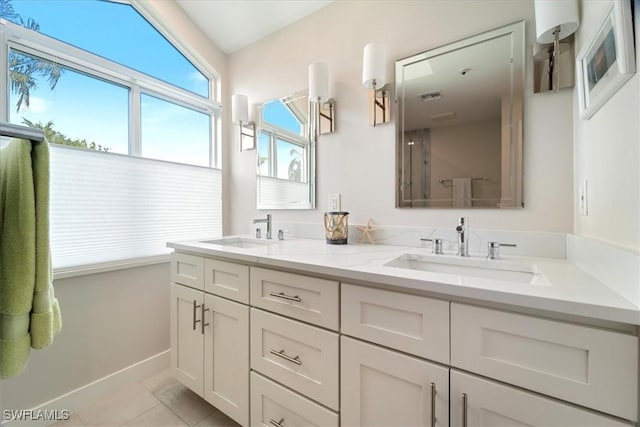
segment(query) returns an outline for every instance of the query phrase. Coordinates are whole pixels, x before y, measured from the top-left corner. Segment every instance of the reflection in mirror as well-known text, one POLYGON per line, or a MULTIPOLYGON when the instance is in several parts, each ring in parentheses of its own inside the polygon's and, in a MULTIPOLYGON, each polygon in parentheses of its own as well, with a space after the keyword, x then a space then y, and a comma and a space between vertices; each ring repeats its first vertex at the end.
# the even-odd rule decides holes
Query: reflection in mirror
POLYGON ((396 62, 396 94, 398 109, 397 160, 397 207, 480 208, 507 208, 522 207, 522 105, 524 70, 524 22, 519 22, 404 59, 396 62))
POLYGON ((304 91, 265 103, 258 107, 259 120, 258 125, 257 168, 257 209, 313 209, 315 205, 315 142, 309 122, 309 111, 308 92, 304 91))

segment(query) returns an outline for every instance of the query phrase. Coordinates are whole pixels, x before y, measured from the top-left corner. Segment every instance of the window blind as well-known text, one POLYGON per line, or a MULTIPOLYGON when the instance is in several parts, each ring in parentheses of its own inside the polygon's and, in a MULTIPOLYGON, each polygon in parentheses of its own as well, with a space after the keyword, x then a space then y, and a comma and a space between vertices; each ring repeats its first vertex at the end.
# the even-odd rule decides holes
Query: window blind
POLYGON ((53 269, 60 269, 109 263, 170 253, 165 242, 222 236, 221 170, 66 147, 51 144, 51 180, 50 225, 53 269))

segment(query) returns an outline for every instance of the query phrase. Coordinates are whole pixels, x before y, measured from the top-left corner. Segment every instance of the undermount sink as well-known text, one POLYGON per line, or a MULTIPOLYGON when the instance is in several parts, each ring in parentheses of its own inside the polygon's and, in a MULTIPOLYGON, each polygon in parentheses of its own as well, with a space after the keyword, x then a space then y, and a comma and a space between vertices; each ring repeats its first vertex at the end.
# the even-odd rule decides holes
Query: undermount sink
POLYGON ((443 274, 468 277, 493 281, 498 281, 524 284, 549 286, 549 284, 538 267, 533 264, 499 260, 492 260, 472 258, 454 258, 443 256, 431 256, 411 254, 404 254, 385 264, 384 266, 443 274))
POLYGON ((255 248, 268 246, 277 243, 276 241, 262 240, 249 238, 237 237, 231 238, 225 238, 217 239, 213 240, 201 241, 201 243, 213 244, 225 246, 229 246, 239 248, 255 248))

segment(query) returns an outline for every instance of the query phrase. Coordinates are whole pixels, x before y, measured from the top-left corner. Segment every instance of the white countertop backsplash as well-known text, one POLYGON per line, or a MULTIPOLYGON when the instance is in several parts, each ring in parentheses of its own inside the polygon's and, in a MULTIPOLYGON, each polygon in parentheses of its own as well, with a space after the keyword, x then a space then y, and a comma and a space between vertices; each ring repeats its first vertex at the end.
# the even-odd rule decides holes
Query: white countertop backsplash
MULTIPOLYGON (((291 237, 264 247, 242 249, 230 246, 193 242, 168 243, 174 249, 272 267, 291 269, 309 273, 340 277, 345 281, 368 282, 401 289, 517 306, 628 324, 640 325, 640 301, 632 299, 638 286, 637 270, 638 256, 633 254, 622 263, 628 267, 621 272, 618 264, 610 266, 618 271, 614 287, 607 278, 607 267, 600 264, 597 272, 589 271, 588 252, 581 252, 581 260, 577 264, 567 259, 567 235, 563 233, 520 232, 471 229, 469 250, 473 257, 480 260, 486 255, 486 242, 516 243, 518 248, 500 248, 503 260, 534 264, 540 269, 551 286, 473 279, 468 277, 391 267, 383 265, 403 254, 430 255, 432 246, 420 242, 420 238, 441 238, 445 240, 445 256, 455 257, 455 230, 424 227, 386 227, 375 232, 377 245, 365 244, 331 245, 325 244, 322 224, 275 223, 273 228, 274 240, 279 229, 288 229, 291 237)), ((350 242, 356 240, 361 231, 350 225, 350 242)), ((570 240, 572 247, 576 246, 575 240, 570 240)))

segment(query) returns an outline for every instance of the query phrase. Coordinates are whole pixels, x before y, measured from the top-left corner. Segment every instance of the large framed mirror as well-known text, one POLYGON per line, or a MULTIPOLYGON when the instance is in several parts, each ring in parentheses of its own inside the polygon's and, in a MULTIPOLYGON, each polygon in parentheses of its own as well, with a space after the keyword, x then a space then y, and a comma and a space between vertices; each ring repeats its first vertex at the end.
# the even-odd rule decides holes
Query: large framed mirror
POLYGON ((524 21, 499 28, 403 59, 396 61, 396 96, 398 116, 396 150, 397 175, 396 206, 402 208, 512 208, 523 207, 522 186, 523 104, 525 24, 524 21))
POLYGON ((302 91, 287 96, 266 102, 258 106, 257 135, 257 209, 315 209, 315 151, 316 143, 310 117, 308 91, 302 91))

